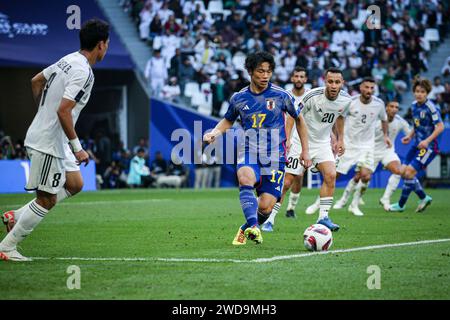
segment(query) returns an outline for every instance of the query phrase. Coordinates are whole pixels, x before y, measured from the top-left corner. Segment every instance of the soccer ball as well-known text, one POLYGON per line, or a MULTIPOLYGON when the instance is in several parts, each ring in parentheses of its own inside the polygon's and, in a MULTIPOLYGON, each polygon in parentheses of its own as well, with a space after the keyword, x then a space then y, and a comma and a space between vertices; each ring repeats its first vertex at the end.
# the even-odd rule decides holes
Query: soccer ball
POLYGON ((332 233, 330 229, 323 225, 319 224, 313 224, 306 229, 303 236, 304 242, 304 246, 310 251, 327 251, 331 247, 332 243, 332 233))

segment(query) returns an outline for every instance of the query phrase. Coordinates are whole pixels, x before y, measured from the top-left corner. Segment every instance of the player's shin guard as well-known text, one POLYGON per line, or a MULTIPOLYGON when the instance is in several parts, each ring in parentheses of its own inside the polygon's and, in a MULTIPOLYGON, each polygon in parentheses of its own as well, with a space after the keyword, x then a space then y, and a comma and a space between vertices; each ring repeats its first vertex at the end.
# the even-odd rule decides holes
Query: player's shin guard
POLYGON ((250 186, 241 186, 240 189, 240 201, 241 207, 247 222, 248 226, 251 227, 257 224, 257 218, 258 202, 256 197, 254 193, 254 188, 250 186))
POLYGON ((401 176, 399 175, 392 174, 389 178, 388 183, 387 185, 384 193, 382 199, 386 201, 386 202, 390 202, 390 198, 397 188, 401 178, 401 176))
POLYGON ((357 185, 357 183, 353 180, 355 179, 350 179, 350 180, 347 185, 341 198, 339 201, 346 204, 350 196, 354 191, 357 185))
MULTIPOLYGON (((67 189, 63 188, 57 193, 57 203, 63 201, 63 200, 72 196, 71 194, 67 189)), ((17 223, 24 212, 25 207, 26 208, 28 208, 29 205, 37 199, 35 198, 21 208, 17 210, 14 210, 14 215, 16 223, 17 223)))
POLYGON ((410 194, 415 188, 415 180, 413 179, 411 180, 404 180, 404 183, 401 196, 398 205, 403 208, 405 205, 408 199, 410 194))
POLYGON ((320 198, 319 213, 319 220, 327 217, 330 209, 333 203, 333 197, 322 197, 320 198))
POLYGON ((42 207, 34 201, 25 208, 21 218, 14 227, 3 240, 0 244, 0 249, 8 251, 16 248, 17 244, 26 238, 41 221, 48 212, 48 210, 42 207))
POLYGON ((295 210, 296 206, 297 205, 300 194, 300 193, 301 192, 297 193, 290 192, 288 204, 287 209, 287 211, 291 210, 295 210))
POLYGON ((418 180, 416 176, 414 179, 413 178, 415 184, 415 188, 414 190, 418 197, 422 200, 426 197, 426 193, 425 193, 421 184, 419 180, 418 180))
POLYGON ((258 224, 261 225, 265 223, 268 219, 270 215, 271 214, 265 214, 261 212, 258 210, 257 214, 258 218, 258 224))
POLYGON ((277 202, 274 206, 271 213, 269 218, 266 220, 269 222, 273 225, 274 225, 274 222, 275 218, 279 211, 281 207, 281 203, 277 202))

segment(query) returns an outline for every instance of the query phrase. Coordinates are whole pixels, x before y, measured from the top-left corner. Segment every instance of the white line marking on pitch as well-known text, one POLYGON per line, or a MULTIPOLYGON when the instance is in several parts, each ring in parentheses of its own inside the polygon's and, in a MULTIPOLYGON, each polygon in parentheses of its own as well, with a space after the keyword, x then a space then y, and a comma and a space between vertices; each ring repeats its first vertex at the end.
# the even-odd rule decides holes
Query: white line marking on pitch
POLYGON ((206 262, 221 263, 225 262, 238 263, 261 263, 288 260, 317 255, 322 255, 343 253, 381 249, 388 248, 438 243, 449 242, 450 238, 446 239, 427 240, 412 242, 377 245, 353 248, 327 251, 302 253, 298 254, 280 256, 276 256, 269 258, 261 258, 245 260, 235 259, 193 258, 163 258, 153 257, 141 258, 137 257, 133 258, 119 258, 115 257, 105 258, 94 258, 72 257, 57 257, 53 258, 47 257, 34 257, 33 260, 66 260, 89 261, 111 261, 146 262, 152 261, 173 262, 206 262))
MULTIPOLYGON (((135 200, 130 200, 96 201, 89 201, 75 202, 77 201, 71 202, 64 202, 57 204, 58 208, 60 206, 72 206, 81 205, 81 206, 85 205, 89 206, 90 205, 114 204, 126 203, 127 204, 139 204, 155 202, 160 202, 173 201, 170 199, 137 199, 135 200)), ((24 203, 20 204, 1 204, 2 207, 20 207, 24 205, 24 203)))

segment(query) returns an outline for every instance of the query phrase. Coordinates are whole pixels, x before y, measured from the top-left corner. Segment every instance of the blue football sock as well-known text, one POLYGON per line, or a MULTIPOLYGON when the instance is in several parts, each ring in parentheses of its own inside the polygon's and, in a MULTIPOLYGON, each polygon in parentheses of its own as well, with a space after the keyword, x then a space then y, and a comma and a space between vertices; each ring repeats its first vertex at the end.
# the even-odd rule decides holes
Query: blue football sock
POLYGON ((241 186, 240 189, 240 201, 243 212, 247 221, 248 228, 257 224, 257 216, 258 202, 256 197, 254 193, 254 188, 250 186, 241 186))
POLYGON ((404 180, 404 183, 401 196, 399 201, 399 205, 400 207, 404 207, 409 197, 410 193, 414 190, 415 190, 415 181, 413 180, 404 180))
POLYGON ((422 186, 420 182, 417 178, 414 178, 415 184, 415 192, 421 200, 425 198, 426 197, 426 193, 424 191, 422 186))

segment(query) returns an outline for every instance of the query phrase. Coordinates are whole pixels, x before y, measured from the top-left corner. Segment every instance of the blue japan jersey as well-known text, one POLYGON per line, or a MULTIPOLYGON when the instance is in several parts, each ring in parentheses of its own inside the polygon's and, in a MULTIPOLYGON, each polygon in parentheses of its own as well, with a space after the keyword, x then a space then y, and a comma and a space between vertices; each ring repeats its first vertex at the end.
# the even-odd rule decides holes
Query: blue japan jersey
MULTIPOLYGON (((425 103, 420 105, 415 101, 412 105, 412 113, 414 124, 415 137, 414 142, 414 146, 416 146, 423 140, 430 136, 433 132, 435 128, 435 125, 442 121, 442 119, 439 111, 433 103, 429 99, 425 103)), ((434 152, 438 152, 438 143, 436 139, 430 143, 428 148, 433 149, 434 152)))
POLYGON ((251 92, 249 87, 246 87, 232 96, 228 110, 224 117, 233 123, 239 116, 245 134, 249 136, 253 133, 258 137, 258 148, 253 149, 251 141, 245 140, 245 149, 246 153, 253 153, 253 150, 260 150, 262 143, 270 150, 275 150, 280 154, 279 161, 285 161, 286 153, 285 140, 286 142, 285 121, 285 111, 294 118, 299 117, 303 104, 295 105, 295 98, 285 90, 275 85, 269 83, 267 88, 262 92, 258 94, 251 92))

